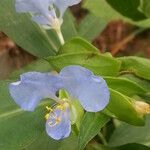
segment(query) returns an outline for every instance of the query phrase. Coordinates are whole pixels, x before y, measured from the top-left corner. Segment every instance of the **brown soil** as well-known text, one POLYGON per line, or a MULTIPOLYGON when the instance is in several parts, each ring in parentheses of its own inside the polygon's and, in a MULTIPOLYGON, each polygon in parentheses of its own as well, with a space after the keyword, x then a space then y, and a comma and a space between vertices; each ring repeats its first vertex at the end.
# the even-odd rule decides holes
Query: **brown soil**
POLYGON ((120 20, 118 21, 114 21, 109 23, 105 29, 93 42, 94 45, 99 48, 100 51, 104 52, 108 51, 112 53, 115 56, 121 56, 138 55, 143 56, 149 58, 150 58, 150 30, 146 30, 139 34, 135 36, 133 36, 133 32, 136 30, 138 30, 138 28, 124 22, 120 20))
POLYGON ((9 74, 11 72, 16 69, 18 69, 25 65, 30 63, 34 58, 35 60, 35 58, 23 50, 15 44, 12 40, 7 37, 4 33, 0 32, 0 79, 7 78, 7 77, 9 74))

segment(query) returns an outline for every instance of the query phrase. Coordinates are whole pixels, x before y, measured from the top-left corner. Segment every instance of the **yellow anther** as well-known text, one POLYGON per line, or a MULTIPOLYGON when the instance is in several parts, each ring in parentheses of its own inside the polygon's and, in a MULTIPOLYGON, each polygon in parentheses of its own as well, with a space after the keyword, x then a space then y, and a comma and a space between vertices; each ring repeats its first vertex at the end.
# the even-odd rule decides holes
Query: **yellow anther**
POLYGON ((46 109, 50 112, 54 111, 53 110, 51 107, 46 106, 46 109))
POLYGON ((58 104, 57 109, 59 109, 63 111, 64 110, 64 106, 63 105, 59 105, 58 104))
POLYGON ((47 121, 50 116, 49 114, 48 114, 47 115, 46 113, 45 118, 47 121))
POLYGON ((58 117, 56 119, 56 124, 60 123, 61 119, 62 118, 58 117))

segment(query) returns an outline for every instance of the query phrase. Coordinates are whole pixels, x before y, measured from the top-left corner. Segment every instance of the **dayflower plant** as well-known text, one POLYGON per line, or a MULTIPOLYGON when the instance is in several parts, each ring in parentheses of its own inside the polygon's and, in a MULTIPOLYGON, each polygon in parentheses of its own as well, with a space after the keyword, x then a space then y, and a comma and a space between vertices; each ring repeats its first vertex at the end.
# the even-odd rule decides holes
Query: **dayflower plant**
POLYGON ((61 31, 61 26, 63 22, 63 17, 64 13, 68 7, 79 3, 82 0, 16 0, 16 8, 17 12, 31 12, 32 16, 32 20, 37 23, 43 26, 47 29, 54 29, 56 32, 58 36, 61 43, 62 44, 64 44, 64 40, 61 31))
POLYGON ((85 110, 89 112, 97 112, 104 109, 107 105, 109 101, 110 94, 106 82, 102 77, 96 76, 90 71, 82 66, 68 66, 62 69, 59 74, 47 73, 31 72, 21 75, 21 80, 10 84, 9 89, 10 89, 10 93, 16 103, 24 110, 29 111, 33 111, 37 105, 42 99, 49 98, 55 100, 56 104, 51 108, 47 107, 49 110, 49 114, 45 116, 47 120, 46 123, 46 131, 48 135, 54 139, 58 140, 69 136, 71 131, 71 126, 70 109, 71 101, 77 99, 85 110), (55 95, 58 90, 63 89, 67 91, 69 95, 69 99, 61 99, 55 95))

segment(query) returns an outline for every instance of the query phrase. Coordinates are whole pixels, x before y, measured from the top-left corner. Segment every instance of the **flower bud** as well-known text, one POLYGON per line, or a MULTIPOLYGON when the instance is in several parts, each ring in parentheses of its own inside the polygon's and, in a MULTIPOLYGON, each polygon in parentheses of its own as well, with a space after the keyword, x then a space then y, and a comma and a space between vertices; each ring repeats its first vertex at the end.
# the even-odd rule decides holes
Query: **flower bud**
POLYGON ((134 106, 137 112, 142 116, 147 115, 145 114, 150 114, 150 105, 148 103, 141 101, 135 101, 134 104, 134 106))

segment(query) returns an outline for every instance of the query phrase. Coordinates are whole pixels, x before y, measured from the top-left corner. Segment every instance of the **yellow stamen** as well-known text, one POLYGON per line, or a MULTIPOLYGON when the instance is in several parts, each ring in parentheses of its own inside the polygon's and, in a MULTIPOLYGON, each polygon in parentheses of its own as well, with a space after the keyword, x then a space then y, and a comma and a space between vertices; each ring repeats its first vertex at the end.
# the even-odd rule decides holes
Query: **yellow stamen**
POLYGON ((63 113, 69 106, 68 102, 61 101, 59 104, 53 106, 52 108, 48 106, 46 106, 46 108, 48 112, 45 116, 45 119, 48 120, 49 118, 50 122, 49 120, 48 125, 52 127, 60 123, 61 122, 61 118, 63 113), (55 110, 60 110, 61 112, 59 115, 59 117, 55 112, 55 110))
POLYGON ((50 107, 46 106, 47 111, 52 112, 54 110, 50 107))
POLYGON ((57 116, 56 121, 57 124, 60 123, 61 119, 62 118, 58 117, 57 116))
POLYGON ((64 110, 64 106, 61 104, 62 105, 58 105, 57 108, 58 109, 59 109, 63 111, 64 110))
POLYGON ((47 121, 50 115, 48 114, 47 115, 46 113, 45 118, 47 121))

